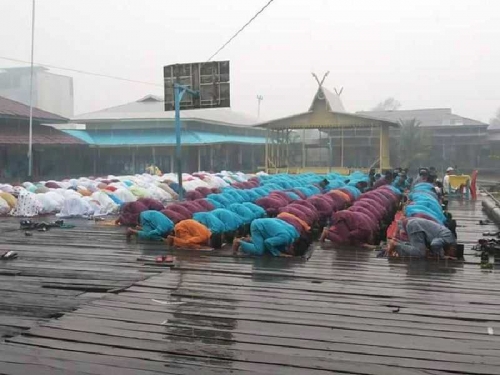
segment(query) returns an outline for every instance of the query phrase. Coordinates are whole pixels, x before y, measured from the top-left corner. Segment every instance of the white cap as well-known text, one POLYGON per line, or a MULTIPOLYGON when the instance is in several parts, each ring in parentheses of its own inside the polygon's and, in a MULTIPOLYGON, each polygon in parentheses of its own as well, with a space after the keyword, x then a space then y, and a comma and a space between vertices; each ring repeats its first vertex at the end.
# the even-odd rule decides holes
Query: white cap
POLYGON ((454 171, 454 168, 450 167, 448 167, 446 171, 447 172, 454 171))

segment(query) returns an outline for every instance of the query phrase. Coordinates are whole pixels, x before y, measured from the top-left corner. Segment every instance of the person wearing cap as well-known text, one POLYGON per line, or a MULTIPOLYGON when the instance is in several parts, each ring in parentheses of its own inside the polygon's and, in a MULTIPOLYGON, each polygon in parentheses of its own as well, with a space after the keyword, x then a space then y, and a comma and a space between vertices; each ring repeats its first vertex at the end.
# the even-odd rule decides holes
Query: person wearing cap
POLYGON ((408 237, 408 242, 393 241, 388 245, 388 254, 396 254, 400 257, 409 257, 424 258, 428 256, 436 257, 445 259, 449 259, 455 256, 456 248, 456 239, 452 232, 445 226, 430 220, 422 218, 412 218, 401 221, 400 225, 408 237))
POLYGON ((373 188, 374 189, 376 189, 384 185, 391 184, 393 181, 393 172, 391 171, 385 171, 384 176, 379 179, 374 183, 373 188))
POLYGON ((454 168, 452 167, 448 167, 446 171, 446 174, 443 179, 443 191, 444 195, 448 194, 450 191, 450 184, 449 177, 454 174, 454 168))
POLYGON ((414 180, 411 187, 412 187, 419 183, 428 181, 428 177, 429 173, 427 169, 425 168, 420 168, 418 177, 414 180))

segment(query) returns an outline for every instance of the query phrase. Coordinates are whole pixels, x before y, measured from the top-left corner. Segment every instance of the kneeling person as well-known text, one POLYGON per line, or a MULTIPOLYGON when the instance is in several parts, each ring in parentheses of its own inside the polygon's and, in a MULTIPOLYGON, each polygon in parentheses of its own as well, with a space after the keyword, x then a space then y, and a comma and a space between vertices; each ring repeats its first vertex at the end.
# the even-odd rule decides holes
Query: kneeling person
POLYGON ((389 255, 394 255, 402 257, 413 257, 424 258, 428 255, 441 258, 454 258, 456 254, 456 239, 452 232, 446 227, 433 221, 421 218, 411 218, 403 222, 403 228, 408 235, 409 243, 394 241, 389 244, 388 249, 389 255))
POLYGON ((265 218, 263 219, 257 219, 252 222, 250 228, 251 237, 246 239, 236 239, 233 244, 233 252, 236 254, 240 248, 244 254, 259 256, 269 253, 274 256, 282 256, 289 257, 294 255, 298 255, 302 250, 305 254, 304 248, 305 244, 298 249, 294 249, 294 245, 300 238, 299 232, 291 225, 279 219, 273 218, 265 218))
POLYGON ((175 228, 173 222, 162 213, 157 211, 148 210, 140 213, 139 218, 139 227, 135 229, 132 228, 128 228, 127 233, 127 237, 136 236, 140 239, 146 240, 161 241, 175 228))
POLYGON ((174 235, 169 235, 166 240, 167 244, 182 248, 195 249, 210 248, 210 240, 212 234, 208 228, 195 220, 190 219, 188 220, 184 220, 175 225, 174 231, 174 235))

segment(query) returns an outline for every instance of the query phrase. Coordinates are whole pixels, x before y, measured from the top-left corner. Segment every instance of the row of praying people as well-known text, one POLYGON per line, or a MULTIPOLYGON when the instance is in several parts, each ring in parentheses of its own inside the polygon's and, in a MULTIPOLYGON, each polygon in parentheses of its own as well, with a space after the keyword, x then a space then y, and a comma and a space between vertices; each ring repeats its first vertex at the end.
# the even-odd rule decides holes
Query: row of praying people
MULTIPOLYGON (((278 176, 256 188, 246 189, 226 188, 219 194, 210 194, 205 198, 168 205, 164 210, 158 211, 164 218, 136 204, 129 207, 138 209, 132 212, 133 220, 139 221, 139 229, 128 229, 128 236, 136 235, 144 239, 148 238, 148 231, 152 232, 151 239, 167 238, 167 243, 177 246, 195 248, 207 246, 218 248, 223 242, 230 243, 235 236, 243 237, 234 241, 235 247, 243 253, 251 255, 260 255, 267 253, 274 255, 299 255, 304 253, 312 239, 312 227, 317 227, 328 220, 333 211, 341 209, 356 199, 360 194, 359 190, 351 185, 322 194, 319 184, 321 180, 315 175, 298 177, 278 176), (152 230, 151 224, 154 220, 163 222, 160 228, 162 234, 159 238, 156 230, 152 230)), ((118 221, 124 223, 123 214, 118 221)), ((126 221, 129 225, 134 223, 126 221)))
POLYGON ((380 254, 385 256, 396 257, 427 258, 425 257, 453 259, 457 256, 457 241, 456 224, 451 215, 443 210, 443 205, 440 196, 436 192, 434 184, 425 181, 415 183, 402 210, 396 214, 394 221, 388 229, 387 236, 389 240, 387 248, 380 254))

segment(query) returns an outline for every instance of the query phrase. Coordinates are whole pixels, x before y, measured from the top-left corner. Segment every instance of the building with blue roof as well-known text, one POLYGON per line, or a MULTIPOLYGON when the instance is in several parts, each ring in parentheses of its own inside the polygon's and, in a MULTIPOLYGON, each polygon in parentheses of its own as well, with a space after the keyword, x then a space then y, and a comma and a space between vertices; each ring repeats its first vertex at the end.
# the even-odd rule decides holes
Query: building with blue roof
MULTIPOLYGON (((74 117, 71 121, 83 126, 61 126, 64 132, 83 141, 89 145, 89 154, 86 161, 88 174, 125 173, 142 173, 149 163, 154 163, 164 172, 174 171, 175 139, 174 111, 165 112, 163 99, 152 94, 133 102, 74 117)), ((181 112, 182 126, 182 138, 183 170, 187 172, 202 170, 254 170, 263 163, 265 139, 264 130, 253 127, 257 120, 249 116, 236 112, 229 108, 214 108, 212 109, 185 110, 181 112)))

